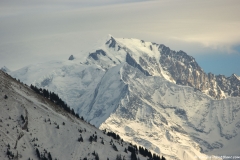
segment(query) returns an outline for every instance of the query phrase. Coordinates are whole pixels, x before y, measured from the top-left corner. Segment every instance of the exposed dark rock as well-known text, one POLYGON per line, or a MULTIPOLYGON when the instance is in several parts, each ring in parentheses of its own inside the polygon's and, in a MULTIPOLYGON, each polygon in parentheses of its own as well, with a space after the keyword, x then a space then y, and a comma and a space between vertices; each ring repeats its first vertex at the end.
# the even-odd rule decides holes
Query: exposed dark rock
POLYGON ((151 51, 153 50, 152 45, 149 46, 149 47, 151 51))
POLYGON ((44 79, 41 83, 41 86, 44 87, 49 85, 52 81, 52 79, 48 78, 44 79))
POLYGON ((187 134, 187 133, 183 128, 174 126, 171 126, 171 128, 175 131, 183 134, 187 134))
POLYGON ((212 143, 211 146, 216 149, 219 149, 223 147, 223 144, 219 142, 214 142, 216 143, 212 143))
MULTIPOLYGON (((199 144, 200 144, 205 147, 209 150, 213 150, 214 148, 206 141, 201 139, 194 136, 192 136, 192 139, 199 144)), ((204 152, 204 150, 201 150, 201 152, 204 152)))
POLYGON ((71 55, 68 60, 74 60, 75 59, 73 55, 71 55))
POLYGON ((109 48, 115 48, 116 44, 116 41, 112 36, 111 39, 106 42, 106 44, 109 44, 109 48))
POLYGON ((188 120, 186 119, 188 119, 186 113, 187 112, 183 109, 175 109, 174 113, 179 117, 182 119, 188 120))
POLYGON ((219 99, 226 98, 224 94, 223 95, 222 90, 226 95, 234 97, 240 96, 240 81, 238 77, 234 74, 230 77, 226 77, 222 75, 217 75, 217 76, 211 73, 206 74, 198 64, 193 57, 189 56, 185 52, 181 51, 175 52, 177 51, 170 50, 170 48, 165 46, 161 44, 159 47, 159 50, 161 54, 160 62, 164 70, 170 73, 171 77, 175 80, 176 84, 190 86, 196 89, 201 91, 208 90, 208 94, 212 97, 216 99, 219 99))
POLYGON ((105 50, 104 52, 101 48, 100 50, 96 50, 96 52, 92 53, 89 54, 89 57, 91 57, 95 60, 98 60, 98 58, 99 60, 98 55, 101 55, 106 56, 105 50))
POLYGON ((137 68, 147 76, 149 76, 151 75, 147 72, 149 71, 144 70, 141 66, 142 65, 140 65, 131 57, 129 53, 127 53, 126 58, 126 62, 130 65, 136 68, 137 68))

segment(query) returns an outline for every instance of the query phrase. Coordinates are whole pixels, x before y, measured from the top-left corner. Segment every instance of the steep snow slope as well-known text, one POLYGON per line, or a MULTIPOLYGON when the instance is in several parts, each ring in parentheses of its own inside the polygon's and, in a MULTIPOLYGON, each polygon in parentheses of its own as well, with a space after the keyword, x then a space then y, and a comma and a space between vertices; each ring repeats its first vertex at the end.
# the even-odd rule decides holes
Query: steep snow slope
MULTIPOLYGON (((107 136, 101 131, 96 128, 64 111, 64 110, 58 107, 53 103, 39 95, 35 94, 30 88, 14 80, 6 74, 0 71, 0 116, 0 160, 8 160, 7 151, 11 152, 15 159, 38 159, 36 153, 36 148, 47 157, 49 152, 50 152, 52 159, 60 159, 71 160, 69 159, 78 160, 87 157, 87 159, 95 159, 95 157, 92 153, 97 153, 100 159, 116 159, 117 155, 120 155, 126 159, 130 159, 131 152, 125 153, 124 149, 128 147, 130 143, 122 142, 119 140, 113 140, 113 144, 117 147, 118 151, 114 150, 110 142, 112 138, 107 136), (90 143, 89 138, 91 135, 97 136, 97 140, 90 143), (77 140, 81 137, 83 138, 83 143, 77 140)), ((139 154, 138 157, 141 159, 148 159, 139 154)))
POLYGON ((238 126, 240 118, 239 112, 240 108, 240 98, 230 98, 217 101, 190 87, 180 86, 169 82, 162 78, 158 77, 146 76, 141 72, 126 64, 121 70, 122 81, 127 84, 129 89, 126 95, 121 101, 117 109, 99 128, 108 128, 118 133, 124 137, 124 139, 146 146, 158 153, 163 153, 173 158, 173 157, 181 159, 194 159, 196 156, 201 157, 198 152, 203 152, 210 155, 214 153, 218 155, 238 155, 240 151, 236 144, 229 145, 230 140, 239 142, 239 128, 238 126), (230 151, 229 146, 236 151, 230 151), (217 152, 220 147, 221 151, 217 152))
POLYGON ((93 124, 102 129, 107 128, 116 132, 127 140, 148 147, 157 153, 163 154, 167 156, 171 159, 198 159, 209 158, 203 154, 225 155, 229 154, 237 156, 240 151, 237 145, 239 142, 240 100, 238 96, 239 90, 239 80, 236 75, 228 78, 210 74, 206 75, 198 65, 194 58, 181 51, 177 52, 170 50, 167 46, 135 39, 128 39, 114 38, 110 35, 106 42, 95 51, 90 53, 84 64, 77 58, 70 61, 45 63, 40 65, 36 64, 10 73, 15 77, 28 84, 32 84, 47 89, 56 93, 82 116, 93 124))
POLYGON ((32 84, 38 87, 42 87, 59 94, 62 99, 68 104, 72 107, 76 109, 80 108, 83 105, 88 105, 91 101, 90 97, 93 91, 94 91, 105 72, 103 69, 95 65, 90 65, 80 64, 79 62, 71 61, 66 61, 62 62, 56 61, 51 61, 47 63, 37 64, 25 67, 19 71, 11 73, 12 77, 16 77, 28 85, 32 84))

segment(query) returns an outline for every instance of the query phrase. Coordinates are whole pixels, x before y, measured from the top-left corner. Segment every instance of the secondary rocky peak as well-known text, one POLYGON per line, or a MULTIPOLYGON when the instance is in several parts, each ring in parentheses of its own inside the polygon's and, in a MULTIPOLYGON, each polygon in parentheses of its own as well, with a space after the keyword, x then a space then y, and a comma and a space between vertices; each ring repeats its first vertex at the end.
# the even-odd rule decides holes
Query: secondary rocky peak
POLYGON ((106 56, 106 52, 101 49, 98 50, 97 50, 94 52, 89 54, 89 57, 94 58, 92 59, 97 60, 100 58, 97 56, 101 55, 106 56))
POLYGON ((230 78, 235 80, 240 81, 240 77, 235 74, 232 74, 230 77, 230 78))
POLYGON ((161 44, 159 47, 161 50, 160 50, 162 57, 163 55, 163 60, 167 58, 169 59, 173 59, 171 60, 180 62, 184 63, 186 66, 190 66, 189 65, 193 67, 193 68, 198 70, 202 70, 197 63, 193 57, 188 55, 188 54, 181 50, 176 52, 177 51, 170 50, 170 48, 165 46, 161 44))
POLYGON ((161 64, 163 69, 170 74, 177 84, 190 86, 202 91, 206 93, 215 99, 220 99, 225 98, 229 96, 233 97, 237 97, 240 96, 240 78, 236 75, 234 74, 228 78, 223 75, 217 75, 217 76, 211 73, 206 74, 198 64, 194 58, 183 51, 174 51, 162 44, 159 46, 159 50, 161 54, 160 61, 161 64))
POLYGON ((110 38, 106 43, 109 47, 110 48, 115 48, 116 44, 116 40, 111 36, 110 38))
POLYGON ((170 50, 170 48, 160 44, 159 49, 161 55, 160 60, 163 69, 171 74, 172 77, 177 83, 182 84, 188 84, 189 86, 193 86, 194 88, 201 89, 201 85, 204 80, 205 78, 206 80, 206 76, 205 74, 201 68, 192 56, 187 55, 185 52, 181 51, 175 52, 177 51, 170 50))

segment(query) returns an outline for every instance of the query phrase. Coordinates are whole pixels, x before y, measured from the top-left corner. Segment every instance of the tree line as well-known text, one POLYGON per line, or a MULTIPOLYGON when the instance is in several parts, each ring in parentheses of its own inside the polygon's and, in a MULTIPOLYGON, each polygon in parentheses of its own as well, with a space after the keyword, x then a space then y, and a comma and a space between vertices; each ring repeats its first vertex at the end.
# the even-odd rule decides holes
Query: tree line
MULTIPOLYGON (((30 88, 36 92, 37 93, 48 99, 54 103, 58 106, 64 109, 64 110, 78 118, 80 118, 78 113, 75 113, 74 109, 71 109, 58 95, 53 92, 49 92, 48 90, 36 87, 31 84, 30 88)), ((148 157, 149 159, 150 160, 166 160, 165 157, 159 158, 161 157, 155 154, 155 153, 153 154, 148 150, 147 149, 140 146, 139 145, 139 150, 136 145, 133 146, 128 146, 128 151, 131 152, 131 160, 137 160, 137 156, 136 156, 138 153, 145 157, 148 157)), ((103 133, 117 140, 121 140, 121 137, 117 134, 113 132, 106 132, 106 130, 103 130, 103 133)), ((91 135, 89 141, 95 140, 96 141, 92 136, 91 135)), ((81 118, 84 122, 84 118, 82 117, 81 118)), ((81 140, 79 139, 78 139, 79 141, 81 140)), ((125 152, 127 152, 126 150, 125 152)))
MULTIPOLYGON (((31 84, 30 87, 32 90, 39 94, 48 99, 54 103, 58 106, 64 109, 64 110, 78 118, 80 118, 79 114, 77 112, 76 114, 73 108, 71 109, 57 94, 53 92, 49 92, 49 91, 45 89, 39 88, 31 84)), ((83 120, 84 120, 82 116, 81 118, 83 120)))

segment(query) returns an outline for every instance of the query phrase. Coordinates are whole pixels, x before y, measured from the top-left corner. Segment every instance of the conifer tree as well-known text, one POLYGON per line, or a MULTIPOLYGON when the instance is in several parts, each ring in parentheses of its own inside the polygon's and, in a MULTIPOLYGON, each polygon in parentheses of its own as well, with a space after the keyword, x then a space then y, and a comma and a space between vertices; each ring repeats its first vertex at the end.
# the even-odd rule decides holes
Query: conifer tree
POLYGON ((95 160, 99 160, 99 156, 98 153, 95 153, 95 160))
POLYGON ((51 160, 52 160, 52 157, 50 151, 48 154, 48 159, 51 160))
POLYGON ((116 157, 116 160, 122 160, 121 155, 122 154, 118 154, 116 157))
POLYGON ((40 158, 40 153, 37 147, 36 149, 36 153, 38 158, 40 158))
POLYGON ((137 157, 134 149, 131 153, 131 160, 137 160, 137 157))

